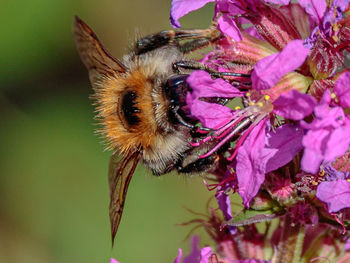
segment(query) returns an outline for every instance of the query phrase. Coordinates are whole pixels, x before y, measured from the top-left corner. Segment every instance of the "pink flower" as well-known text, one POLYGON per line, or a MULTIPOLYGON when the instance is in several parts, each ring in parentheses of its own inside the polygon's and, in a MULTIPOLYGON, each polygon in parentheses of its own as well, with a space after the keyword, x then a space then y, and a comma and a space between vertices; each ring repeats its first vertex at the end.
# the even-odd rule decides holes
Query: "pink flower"
MULTIPOLYGON (((339 229, 328 235, 333 244, 329 245, 321 233, 310 234, 308 225, 325 224, 317 230, 331 231, 327 224, 343 226, 349 220, 350 196, 349 170, 350 120, 349 112, 350 100, 350 73, 344 58, 350 52, 350 20, 348 14, 350 0, 300 0, 296 2, 287 0, 216 0, 213 20, 220 38, 201 61, 209 71, 194 71, 187 79, 190 89, 185 100, 193 118, 198 120, 198 129, 190 132, 194 134, 191 141, 192 148, 199 147, 199 159, 215 161, 217 165, 210 171, 217 181, 214 185, 217 190, 215 197, 225 219, 226 233, 215 231, 199 220, 218 244, 216 253, 209 247, 194 250, 193 262, 211 263, 216 262, 232 263, 265 262, 254 258, 264 258, 256 255, 236 255, 234 237, 248 238, 249 229, 254 229, 254 223, 281 216, 293 223, 307 226, 306 235, 310 242, 320 238, 332 253, 339 244, 344 246, 344 240, 339 239, 339 229), (237 216, 231 209, 230 192, 238 192, 243 201, 243 212, 237 216), (328 211, 319 203, 324 202, 328 207, 328 211), (250 211, 255 214, 249 218, 250 211)), ((197 9, 210 1, 174 1, 171 17, 174 25, 179 26, 178 19, 189 12, 197 9)), ((300 251, 304 261, 308 262, 322 255, 321 249, 308 247, 308 251, 300 251)), ((328 258, 346 262, 349 256, 339 257, 335 252, 328 258)), ((180 253, 175 263, 180 263, 182 258, 180 253)), ((282 235, 278 227, 275 236, 282 235)), ((214 220, 217 227, 220 221, 214 220)), ((279 227, 290 226, 285 223, 279 227)), ((241 252, 242 243, 237 251, 241 252)), ((280 236, 276 240, 283 242, 280 236)), ((254 247, 250 242, 248 247, 254 247)))
POLYGON ((339 101, 341 106, 344 108, 350 107, 350 72, 348 71, 343 73, 342 73, 338 79, 335 84, 334 91, 339 101))
POLYGON ((329 90, 326 90, 320 104, 314 108, 315 119, 311 123, 301 122, 302 127, 308 130, 307 134, 303 137, 303 145, 305 148, 303 157, 301 163, 302 169, 307 172, 316 173, 319 169, 320 164, 324 161, 328 162, 332 161, 337 157, 345 153, 349 147, 350 141, 350 119, 345 114, 341 107, 330 107, 329 104, 331 99, 329 90))
POLYGON ((244 93, 240 91, 229 83, 221 79, 217 79, 213 80, 208 72, 202 71, 194 71, 187 79, 188 84, 193 88, 193 92, 187 94, 187 104, 189 107, 192 115, 199 119, 204 126, 209 128, 213 128, 218 125, 232 118, 234 114, 232 110, 222 105, 214 103, 209 103, 199 99, 206 98, 226 98, 241 97, 244 93))
POLYGON ((328 204, 328 210, 330 213, 337 212, 342 209, 350 207, 350 183, 346 180, 335 180, 337 181, 323 182, 318 186, 316 195, 318 199, 328 204))
POLYGON ((277 99, 273 102, 274 108, 274 112, 279 115, 287 119, 297 120, 301 120, 312 113, 313 110, 316 105, 316 100, 312 97, 306 94, 301 93, 295 90, 283 94, 277 99))
POLYGON ((208 263, 209 257, 210 257, 212 253, 212 249, 209 247, 205 247, 201 249, 198 248, 199 244, 199 238, 195 235, 192 239, 192 250, 189 255, 183 258, 182 257, 182 250, 180 247, 179 252, 179 253, 175 260, 174 259, 174 263, 208 263))
POLYGON ((174 27, 181 27, 181 26, 178 20, 182 17, 189 13, 198 9, 199 9, 205 5, 210 2, 214 2, 216 0, 173 0, 171 6, 171 12, 170 16, 171 24, 174 27))
POLYGON ((277 53, 264 58, 257 62, 254 68, 252 75, 252 85, 254 89, 259 90, 263 90, 271 88, 276 85, 279 81, 285 74, 295 70, 303 64, 305 60, 309 53, 309 49, 304 47, 301 40, 294 40, 289 42, 285 48, 281 52, 277 53))
POLYGON ((238 191, 241 196, 243 200, 243 204, 248 207, 251 200, 256 195, 259 190, 262 183, 264 182, 266 169, 266 160, 261 160, 262 153, 265 143, 265 135, 266 121, 262 121, 252 130, 242 146, 239 150, 237 156, 237 164, 236 169, 238 181, 239 190, 238 191))

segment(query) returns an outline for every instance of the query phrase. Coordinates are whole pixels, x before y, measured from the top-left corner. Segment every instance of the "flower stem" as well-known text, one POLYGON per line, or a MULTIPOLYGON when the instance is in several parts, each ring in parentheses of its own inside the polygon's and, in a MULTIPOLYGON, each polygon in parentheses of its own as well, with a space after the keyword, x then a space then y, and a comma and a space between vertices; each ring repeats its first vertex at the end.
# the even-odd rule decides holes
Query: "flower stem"
POLYGON ((305 233, 305 227, 299 223, 294 225, 291 218, 288 214, 284 218, 283 227, 281 236, 280 241, 277 248, 276 254, 273 259, 272 263, 299 263, 302 251, 302 249, 305 233))
POLYGON ((292 263, 300 263, 301 259, 301 257, 303 246, 305 235, 305 225, 303 225, 299 227, 299 230, 297 234, 297 237, 293 259, 292 263))

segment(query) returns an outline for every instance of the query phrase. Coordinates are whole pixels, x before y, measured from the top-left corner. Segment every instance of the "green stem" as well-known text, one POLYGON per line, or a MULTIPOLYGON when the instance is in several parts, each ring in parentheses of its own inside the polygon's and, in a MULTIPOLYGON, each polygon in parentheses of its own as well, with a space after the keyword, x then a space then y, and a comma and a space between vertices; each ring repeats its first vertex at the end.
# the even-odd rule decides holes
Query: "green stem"
POLYGON ((283 227, 281 238, 278 245, 276 253, 272 262, 275 263, 299 263, 302 251, 302 247, 304 239, 305 233, 305 227, 299 223, 294 225, 291 218, 287 214, 284 218, 283 227))
POLYGON ((305 225, 302 225, 299 230, 298 235, 297 233, 297 237, 294 254, 293 258, 292 263, 300 263, 301 261, 301 257, 303 246, 305 235, 305 225))

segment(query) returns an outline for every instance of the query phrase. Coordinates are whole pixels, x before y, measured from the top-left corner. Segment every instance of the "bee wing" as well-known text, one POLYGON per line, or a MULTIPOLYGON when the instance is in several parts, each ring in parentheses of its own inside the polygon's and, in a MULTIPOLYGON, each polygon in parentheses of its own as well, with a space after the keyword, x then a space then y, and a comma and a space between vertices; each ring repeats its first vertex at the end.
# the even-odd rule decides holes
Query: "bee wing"
POLYGON ((95 34, 90 27, 86 24, 79 18, 76 15, 73 28, 73 32, 78 52, 84 64, 87 68, 89 72, 90 78, 91 83, 96 83, 101 77, 105 76, 118 74, 125 73, 127 69, 120 61, 116 59, 107 52, 95 34))
POLYGON ((115 236, 120 222, 123 211, 126 195, 128 188, 130 182, 139 160, 141 156, 139 151, 135 151, 137 152, 132 152, 121 158, 116 153, 111 156, 109 167, 109 175, 108 175, 110 191, 110 198, 109 213, 111 225, 112 243, 113 246, 115 236))

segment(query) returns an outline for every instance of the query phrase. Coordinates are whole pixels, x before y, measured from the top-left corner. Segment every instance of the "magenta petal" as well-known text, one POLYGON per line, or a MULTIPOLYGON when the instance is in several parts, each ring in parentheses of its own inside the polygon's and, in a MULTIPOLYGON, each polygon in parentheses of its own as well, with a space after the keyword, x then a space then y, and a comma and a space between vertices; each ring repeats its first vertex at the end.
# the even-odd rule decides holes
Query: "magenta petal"
POLYGON ((216 198, 217 202, 219 206, 219 208, 223 213, 226 221, 232 219, 231 209, 231 205, 230 201, 229 196, 222 191, 221 191, 217 193, 216 198))
MULTIPOLYGON (((223 212, 224 218, 227 221, 232 219, 231 202, 229 196, 230 195, 225 194, 225 192, 221 189, 219 190, 218 188, 218 191, 216 195, 216 199, 220 210, 223 212)), ((227 229, 232 235, 236 233, 237 232, 237 228, 234 226, 227 226, 227 229)))
POLYGON ((264 58, 257 62, 254 68, 252 75, 252 84, 255 89, 260 90, 268 89, 274 86, 285 74, 290 72, 296 69, 303 64, 310 51, 309 49, 304 47, 302 40, 294 40, 289 42, 281 52, 274 54, 264 58))
POLYGON ((216 0, 215 9, 215 16, 216 16, 220 14, 228 14, 232 16, 240 15, 241 14, 245 13, 245 8, 242 4, 237 1, 234 1, 235 3, 225 0, 216 0))
POLYGON ((183 252, 181 248, 178 249, 179 253, 178 251, 178 256, 176 258, 173 263, 180 263, 181 261, 182 256, 183 252))
POLYGON ((332 129, 337 128, 345 124, 346 122, 346 116, 342 108, 340 107, 329 107, 328 103, 330 102, 330 101, 326 95, 329 94, 329 99, 330 97, 329 90, 325 90, 324 94, 320 103, 314 109, 314 113, 316 118, 310 123, 307 123, 303 121, 300 122, 301 126, 306 129, 332 129))
POLYGON ((345 251, 349 251, 350 249, 350 239, 348 239, 344 247, 344 249, 345 251))
POLYGON ((302 129, 296 126, 290 124, 286 124, 279 127, 274 131, 268 132, 266 136, 266 144, 263 150, 264 159, 268 158, 266 165, 266 173, 277 169, 281 167, 291 161, 297 153, 301 151, 303 147, 302 144, 302 139, 304 134, 302 129))
POLYGON ((236 159, 237 162, 236 171, 238 182, 239 189, 238 191, 243 200, 243 204, 247 207, 249 207, 249 203, 255 196, 258 192, 262 183, 264 182, 265 178, 265 167, 266 163, 261 159, 262 154, 262 150, 265 144, 265 135, 266 121, 262 120, 257 126, 255 126, 252 130, 238 151, 236 159))
MULTIPOLYGON (((209 259, 212 253, 212 249, 209 247, 205 247, 201 249, 201 255, 199 263, 208 263, 209 261, 209 259)), ((191 263, 193 263, 192 261, 191 263)))
POLYGON ((193 236, 191 242, 191 250, 189 254, 185 257, 184 258, 182 263, 189 263, 198 262, 198 261, 200 258, 201 252, 199 248, 199 237, 197 236, 193 236))
POLYGON ((214 2, 214 0, 173 0, 171 4, 170 18, 171 24, 173 27, 177 28, 181 27, 181 26, 178 20, 182 17, 189 13, 198 9, 199 9, 205 5, 210 2, 214 2))
POLYGON ((244 29, 244 31, 250 35, 256 38, 264 41, 262 37, 260 35, 257 30, 254 26, 251 26, 244 29))
POLYGON ((350 120, 346 119, 345 124, 334 129, 327 127, 323 129, 319 129, 309 130, 307 134, 303 138, 302 144, 305 148, 303 156, 301 162, 301 166, 304 171, 309 172, 314 174, 318 172, 319 166, 323 160, 326 161, 333 161, 337 157, 342 155, 346 152, 349 147, 350 143, 350 120))
POLYGON ((307 116, 311 114, 313 110, 316 105, 316 100, 312 97, 306 94, 301 93, 295 90, 291 90, 290 92, 283 94, 273 102, 274 108, 274 112, 279 115, 287 119, 300 120, 307 116))
POLYGON ((308 130, 307 134, 303 138, 302 144, 305 148, 302 160, 301 161, 301 166, 304 171, 312 173, 317 173, 320 165, 322 161, 331 162, 337 157, 343 155, 348 149, 350 142, 350 120, 341 107, 329 107, 330 99, 330 91, 326 89, 320 103, 315 107, 314 111, 315 117, 311 123, 307 123, 303 121, 300 122, 301 127, 308 130))
POLYGON ((347 120, 346 124, 335 129, 333 131, 330 135, 327 141, 327 151, 324 153, 324 157, 325 161, 332 161, 337 157, 342 155, 348 150, 350 142, 350 120, 347 120))
POLYGON ((343 73, 342 73, 338 79, 335 84, 334 91, 338 98, 341 106, 345 108, 346 107, 350 107, 350 72, 348 71, 343 73))
POLYGON ((344 12, 350 3, 350 1, 348 0, 333 0, 332 5, 332 6, 337 7, 339 7, 340 8, 342 12, 344 12))
POLYGON ((187 82, 193 90, 193 94, 194 98, 209 97, 222 97, 226 98, 239 97, 243 96, 244 94, 236 88, 231 85, 231 84, 220 78, 216 79, 212 79, 209 73, 205 71, 195 71, 187 78, 187 82))
POLYGON ((220 31, 236 41, 240 41, 242 40, 242 36, 241 33, 234 20, 227 15, 225 14, 223 14, 218 20, 218 27, 220 31))
POLYGON ((214 128, 218 125, 224 123, 232 118, 233 116, 232 110, 227 107, 217 104, 213 103, 209 103, 202 101, 198 100, 194 100, 192 104, 190 106, 189 104, 190 108, 191 115, 195 117, 202 123, 204 127, 210 128, 214 128))
POLYGON ((299 3, 316 23, 317 23, 319 26, 321 22, 324 15, 326 11, 327 5, 326 0, 298 0, 299 3))
POLYGON ((338 181, 324 182, 323 182, 318 186, 316 194, 317 198, 323 202, 327 203, 329 212, 331 213, 336 212, 344 208, 349 208, 350 206, 350 183, 346 180, 336 180, 338 181))
POLYGON ((301 162, 301 166, 302 170, 309 173, 316 174, 319 170, 320 165, 323 159, 321 155, 317 152, 312 150, 313 149, 305 149, 303 155, 301 162))
POLYGON ((304 171, 314 174, 318 172, 319 166, 323 160, 323 156, 322 154, 325 150, 325 142, 329 136, 329 132, 322 129, 318 130, 310 130, 303 138, 302 143, 305 148, 303 156, 301 162, 301 166, 304 171))
MULTIPOLYGON (((182 263, 208 263, 208 261, 212 251, 210 247, 205 247, 200 250, 199 249, 199 237, 197 236, 193 236, 191 244, 191 252, 183 259, 182 263)), ((183 255, 182 249, 179 249, 179 253, 177 257, 174 262, 175 263, 180 263, 181 261, 182 253, 183 255)))
POLYGON ((314 111, 315 115, 318 118, 311 124, 315 123, 314 127, 325 128, 337 128, 345 124, 343 123, 346 119, 343 109, 340 107, 335 107, 331 108, 326 105, 320 105, 316 107, 315 107, 314 111))
MULTIPOLYGON (((112 258, 110 259, 110 263, 120 263, 118 261, 112 258)), ((175 262, 174 261, 174 263, 175 263, 175 262)))
POLYGON ((319 104, 321 105, 325 105, 329 106, 329 105, 331 101, 331 93, 329 89, 326 89, 323 94, 321 100, 319 104))

